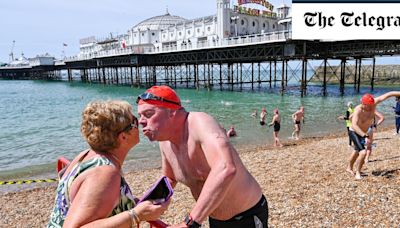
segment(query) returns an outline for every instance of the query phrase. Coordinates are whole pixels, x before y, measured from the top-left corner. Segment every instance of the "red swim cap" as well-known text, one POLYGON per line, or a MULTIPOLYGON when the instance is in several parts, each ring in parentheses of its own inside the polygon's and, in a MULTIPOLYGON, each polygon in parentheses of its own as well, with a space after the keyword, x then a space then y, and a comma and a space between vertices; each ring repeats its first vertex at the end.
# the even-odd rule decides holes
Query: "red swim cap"
POLYGON ((361 98, 361 103, 365 105, 371 105, 375 104, 375 101, 373 95, 366 93, 368 94, 363 95, 362 100, 361 98))
POLYGON ((174 90, 168 86, 154 86, 146 90, 146 92, 138 96, 137 101, 138 105, 145 104, 145 103, 157 106, 171 109, 176 110, 180 109, 182 107, 180 99, 174 90))

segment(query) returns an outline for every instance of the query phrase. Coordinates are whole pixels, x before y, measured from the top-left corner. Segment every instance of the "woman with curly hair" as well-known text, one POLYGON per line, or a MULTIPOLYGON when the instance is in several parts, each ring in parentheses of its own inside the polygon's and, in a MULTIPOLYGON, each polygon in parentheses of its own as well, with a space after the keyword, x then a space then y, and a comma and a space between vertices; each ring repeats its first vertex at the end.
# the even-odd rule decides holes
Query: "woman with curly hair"
POLYGON ((131 227, 143 221, 152 221, 157 219, 167 208, 169 202, 155 206, 151 201, 145 201, 136 205, 136 201, 132 195, 131 191, 123 176, 121 167, 129 151, 139 142, 138 121, 132 113, 132 107, 128 102, 115 100, 110 101, 96 101, 88 104, 82 114, 81 133, 90 147, 74 158, 61 177, 57 188, 54 208, 52 212, 48 227, 131 227))

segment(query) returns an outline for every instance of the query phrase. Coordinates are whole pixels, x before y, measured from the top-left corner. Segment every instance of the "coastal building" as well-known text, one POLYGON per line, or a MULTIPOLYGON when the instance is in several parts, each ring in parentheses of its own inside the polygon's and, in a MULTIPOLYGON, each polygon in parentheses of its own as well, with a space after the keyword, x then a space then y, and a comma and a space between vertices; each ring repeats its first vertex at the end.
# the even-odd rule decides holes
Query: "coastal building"
POLYGON ((171 15, 168 11, 162 15, 152 17, 141 22, 129 29, 126 34, 114 36, 111 34, 108 38, 98 39, 93 36, 85 38, 80 40, 80 49, 79 58, 90 58, 102 56, 109 56, 130 53, 155 53, 175 51, 189 50, 212 47, 220 47, 230 43, 239 44, 251 42, 255 42, 267 39, 272 40, 275 34, 284 31, 291 31, 291 26, 290 7, 284 4, 276 8, 266 0, 238 0, 232 7, 229 0, 216 0, 216 14, 199 18, 192 19, 188 19, 175 15, 171 15), (256 8, 252 8, 248 6, 259 6, 256 8))

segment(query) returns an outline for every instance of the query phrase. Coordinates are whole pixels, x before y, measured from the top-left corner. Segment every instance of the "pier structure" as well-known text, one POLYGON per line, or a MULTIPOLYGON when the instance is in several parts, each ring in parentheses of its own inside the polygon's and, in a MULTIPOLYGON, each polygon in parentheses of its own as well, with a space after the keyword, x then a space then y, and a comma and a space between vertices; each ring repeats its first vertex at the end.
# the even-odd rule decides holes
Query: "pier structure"
POLYGON ((239 90, 244 88, 255 89, 262 87, 271 88, 276 87, 283 94, 288 86, 298 87, 302 96, 307 95, 307 87, 311 81, 315 84, 320 82, 322 95, 327 95, 327 85, 333 81, 339 85, 340 93, 344 94, 345 84, 352 84, 355 90, 359 92, 361 83, 361 75, 369 71, 371 90, 374 86, 374 82, 378 78, 375 74, 375 56, 391 56, 400 54, 400 41, 396 40, 374 41, 370 40, 362 41, 344 41, 336 42, 304 41, 287 39, 283 41, 238 46, 234 45, 226 47, 162 53, 142 54, 132 54, 97 58, 78 61, 65 61, 65 65, 45 66, 26 68, 0 68, 0 78, 32 78, 53 79, 57 80, 61 78, 61 71, 67 71, 67 80, 72 82, 76 80, 89 83, 94 83, 148 87, 154 85, 165 84, 175 87, 239 90), (72 73, 78 69, 80 77, 76 78, 72 73), (330 65, 330 61, 340 62, 339 66, 330 65), (295 82, 290 86, 290 81, 295 82))
POLYGON ((273 6, 264 0, 258 1, 267 9, 264 11, 250 10, 239 4, 231 8, 228 0, 217 0, 217 15, 190 20, 168 14, 149 18, 130 29, 127 34, 99 39, 89 37, 80 40, 80 53, 76 56, 70 57, 52 64, 39 62, 31 58, 29 64, 0 67, 0 78, 13 79, 43 79, 77 81, 92 83, 149 87, 153 85, 165 84, 175 87, 239 90, 245 89, 276 88, 283 95, 288 88, 298 88, 302 96, 306 95, 310 84, 321 85, 321 93, 327 96, 327 84, 332 83, 338 84, 340 93, 344 94, 347 85, 351 84, 358 93, 360 91, 361 75, 368 73, 372 90, 378 77, 375 73, 375 58, 379 56, 391 56, 400 54, 400 40, 357 40, 345 41, 293 40, 291 34, 291 19, 288 6, 284 5, 277 8, 277 12, 273 12, 273 6), (365 63, 369 64, 368 70, 365 63), (63 77, 65 71, 67 76, 63 77))

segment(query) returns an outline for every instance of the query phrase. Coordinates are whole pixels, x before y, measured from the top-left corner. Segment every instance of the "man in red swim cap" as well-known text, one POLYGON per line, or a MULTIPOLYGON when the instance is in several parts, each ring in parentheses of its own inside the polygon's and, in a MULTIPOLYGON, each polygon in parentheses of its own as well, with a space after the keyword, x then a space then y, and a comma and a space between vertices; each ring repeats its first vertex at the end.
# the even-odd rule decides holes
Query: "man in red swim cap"
MULTIPOLYGON (((349 163, 347 169, 348 172, 355 176, 356 180, 362 179, 361 173, 362 166, 363 166, 366 154, 365 144, 369 150, 371 149, 372 139, 372 130, 374 123, 374 117, 380 115, 376 110, 376 106, 383 101, 391 97, 400 95, 400 91, 392 91, 375 98, 370 94, 365 94, 361 99, 361 104, 356 107, 353 114, 350 116, 351 122, 351 126, 349 130, 349 135, 354 144, 354 151, 349 159, 349 163), (356 162, 356 169, 355 174, 353 170, 353 166, 356 162)), ((384 119, 380 119, 380 120, 377 124, 379 125, 384 119)))
POLYGON ((158 141, 161 152, 163 175, 167 176, 173 188, 179 182, 189 187, 196 202, 185 218, 181 217, 183 222, 171 227, 188 227, 197 228, 209 217, 210 228, 241 227, 267 227, 268 215, 267 202, 258 183, 252 175, 248 172, 226 134, 214 118, 204 112, 187 112, 181 105, 180 99, 174 90, 167 86, 153 86, 137 98, 139 118, 143 133, 151 141, 158 141))

